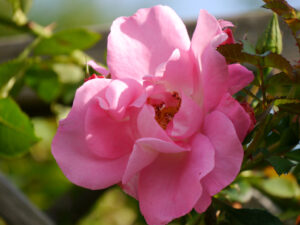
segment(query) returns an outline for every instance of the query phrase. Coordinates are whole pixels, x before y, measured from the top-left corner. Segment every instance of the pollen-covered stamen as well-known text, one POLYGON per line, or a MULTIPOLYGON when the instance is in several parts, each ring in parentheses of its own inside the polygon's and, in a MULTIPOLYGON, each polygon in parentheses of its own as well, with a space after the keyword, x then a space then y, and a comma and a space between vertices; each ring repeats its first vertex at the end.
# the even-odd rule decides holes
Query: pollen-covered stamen
POLYGON ((155 118, 159 125, 164 129, 166 129, 169 123, 174 117, 175 115, 179 110, 181 103, 181 99, 178 94, 177 92, 173 92, 168 99, 169 101, 157 103, 158 102, 150 98, 148 98, 148 104, 152 105, 154 107, 155 113, 155 118))

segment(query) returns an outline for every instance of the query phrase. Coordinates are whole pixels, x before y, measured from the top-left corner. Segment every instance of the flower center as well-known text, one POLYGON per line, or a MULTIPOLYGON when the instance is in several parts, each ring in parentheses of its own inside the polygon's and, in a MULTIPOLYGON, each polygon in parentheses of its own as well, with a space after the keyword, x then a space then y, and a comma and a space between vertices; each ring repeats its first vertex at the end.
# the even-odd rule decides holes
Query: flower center
POLYGON ((175 115, 179 110, 181 103, 181 99, 176 91, 172 93, 168 93, 168 94, 164 100, 164 101, 151 98, 147 99, 148 104, 152 105, 154 107, 155 113, 155 118, 159 125, 164 129, 166 129, 169 123, 174 117, 175 115))

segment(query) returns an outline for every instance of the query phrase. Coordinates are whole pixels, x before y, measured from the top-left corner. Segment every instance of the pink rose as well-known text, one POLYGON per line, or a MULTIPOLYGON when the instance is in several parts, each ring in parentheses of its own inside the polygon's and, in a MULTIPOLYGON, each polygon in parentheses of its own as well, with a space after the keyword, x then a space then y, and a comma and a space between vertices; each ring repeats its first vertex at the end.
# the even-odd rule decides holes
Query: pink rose
POLYGON ((165 224, 188 213, 194 208, 200 213, 206 210, 211 202, 211 197, 231 183, 239 172, 243 156, 243 149, 241 143, 245 137, 251 124, 251 120, 248 114, 232 95, 251 82, 253 78, 252 73, 239 64, 227 65, 223 56, 219 54, 216 48, 227 41, 233 41, 233 36, 228 40, 228 30, 224 31, 231 23, 217 20, 204 10, 200 11, 196 29, 191 41, 183 23, 173 10, 165 6, 157 6, 147 9, 140 9, 134 16, 117 18, 114 22, 108 40, 108 49, 107 62, 112 79, 105 78, 88 80, 77 90, 72 109, 66 119, 61 121, 52 145, 53 155, 66 176, 75 184, 92 189, 102 189, 121 182, 125 192, 139 200, 141 211, 149 225, 165 224))

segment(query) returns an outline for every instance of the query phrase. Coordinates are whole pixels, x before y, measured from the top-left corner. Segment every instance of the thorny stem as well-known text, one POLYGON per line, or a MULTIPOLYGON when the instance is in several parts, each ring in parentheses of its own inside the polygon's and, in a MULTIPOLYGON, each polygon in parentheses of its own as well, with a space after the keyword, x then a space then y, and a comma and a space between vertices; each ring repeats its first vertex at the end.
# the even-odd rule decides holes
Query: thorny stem
POLYGON ((261 101, 261 99, 259 98, 254 94, 250 91, 248 89, 244 88, 242 91, 246 94, 259 101, 260 103, 261 101))
MULTIPOLYGON (((257 154, 253 159, 246 161, 246 162, 242 167, 241 171, 246 170, 252 169, 254 167, 259 163, 265 158, 265 154, 264 154, 261 152, 257 154)), ((267 154, 270 154, 274 152, 277 148, 280 143, 278 143, 280 142, 276 143, 269 147, 267 152, 269 153, 267 154)))
POLYGON ((262 92, 263 102, 262 100, 263 105, 263 109, 266 109, 267 98, 266 97, 266 92, 264 82, 264 75, 262 66, 259 65, 258 68, 258 70, 261 81, 260 85, 262 92))
POLYGON ((52 25, 45 27, 42 26, 32 21, 29 21, 24 24, 18 24, 14 21, 4 17, 0 16, 0 24, 7 26, 20 31, 27 32, 31 33, 32 35, 40 37, 44 37, 46 38, 51 36, 52 34, 53 25, 52 25))
POLYGON ((252 163, 256 163, 256 157, 252 159, 249 159, 249 158, 257 148, 263 137, 263 135, 265 131, 266 126, 269 124, 270 120, 266 118, 267 112, 269 112, 273 105, 273 101, 262 114, 260 117, 262 118, 258 119, 259 122, 260 120, 260 124, 256 133, 252 141, 248 147, 245 152, 244 159, 242 166, 242 170, 246 170, 245 169, 244 167, 248 165, 249 161, 252 163))
POLYGON ((17 58, 17 59, 21 61, 27 58, 31 52, 38 44, 41 40, 41 38, 39 37, 37 38, 24 49, 17 58))

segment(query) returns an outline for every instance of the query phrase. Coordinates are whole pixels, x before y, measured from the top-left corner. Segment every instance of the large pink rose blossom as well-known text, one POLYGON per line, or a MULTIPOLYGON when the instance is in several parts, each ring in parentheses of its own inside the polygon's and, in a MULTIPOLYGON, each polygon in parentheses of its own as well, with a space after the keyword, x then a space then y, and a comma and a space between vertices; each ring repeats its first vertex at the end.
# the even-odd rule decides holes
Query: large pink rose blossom
MULTIPOLYGON (((67 118, 61 121, 52 145, 53 155, 66 176, 75 184, 92 189, 103 189, 120 182, 124 191, 139 201, 141 211, 149 225, 165 224, 190 212, 193 208, 200 213, 206 210, 211 202, 211 197, 231 183, 239 172, 243 156, 242 142, 252 124, 249 115, 239 103, 232 96, 252 81, 253 74, 239 64, 227 65, 225 59, 216 49, 219 45, 234 41, 226 28, 232 26, 231 22, 217 20, 205 11, 201 9, 196 28, 191 41, 183 23, 173 10, 165 6, 156 6, 148 9, 141 9, 131 17, 122 17, 115 20, 108 38, 108 47, 107 62, 112 79, 99 78, 88 80, 77 90, 72 109, 67 118)), ((107 72, 101 67, 101 71, 107 72)))

